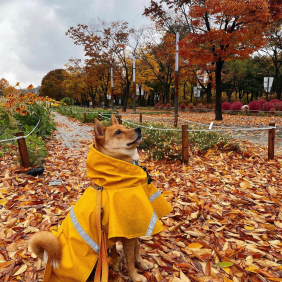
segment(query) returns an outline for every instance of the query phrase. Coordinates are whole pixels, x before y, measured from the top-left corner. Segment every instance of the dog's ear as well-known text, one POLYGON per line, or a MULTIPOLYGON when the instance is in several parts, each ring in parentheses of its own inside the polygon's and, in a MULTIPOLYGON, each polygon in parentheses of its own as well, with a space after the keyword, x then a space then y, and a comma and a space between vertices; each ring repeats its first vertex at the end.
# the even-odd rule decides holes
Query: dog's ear
POLYGON ((95 118, 94 125, 94 129, 95 137, 98 139, 102 137, 104 137, 104 127, 100 122, 99 120, 95 118))
POLYGON ((113 113, 111 116, 111 125, 118 124, 118 122, 115 115, 113 113))

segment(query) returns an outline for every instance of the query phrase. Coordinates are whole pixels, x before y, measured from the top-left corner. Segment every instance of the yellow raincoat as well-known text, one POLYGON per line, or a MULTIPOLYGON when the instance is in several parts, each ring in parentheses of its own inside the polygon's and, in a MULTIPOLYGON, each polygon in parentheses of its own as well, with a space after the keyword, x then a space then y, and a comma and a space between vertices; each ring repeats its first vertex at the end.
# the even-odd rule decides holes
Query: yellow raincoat
MULTIPOLYGON (((172 208, 153 184, 147 184, 147 173, 139 166, 109 157, 99 152, 91 145, 86 164, 87 176, 92 179, 99 186, 103 186, 102 197, 102 203, 104 210, 104 214, 102 222, 106 236, 106 244, 107 248, 111 247, 115 242, 117 237, 136 238, 141 236, 152 235, 160 232, 163 228, 159 219, 171 212, 172 208)), ((49 261, 47 263, 43 282, 85 282, 91 273, 98 259, 99 245, 95 242, 99 242, 95 222, 96 191, 93 187, 89 187, 75 205, 61 225, 55 236, 59 239, 63 247, 62 259, 58 269, 51 268, 49 261)))

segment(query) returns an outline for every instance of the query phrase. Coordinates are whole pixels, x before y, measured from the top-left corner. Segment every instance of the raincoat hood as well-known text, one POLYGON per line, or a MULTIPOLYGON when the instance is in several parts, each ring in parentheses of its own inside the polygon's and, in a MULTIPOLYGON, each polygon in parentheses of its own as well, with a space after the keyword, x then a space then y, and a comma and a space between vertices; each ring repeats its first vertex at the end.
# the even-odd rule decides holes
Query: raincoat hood
POLYGON ((145 171, 140 167, 131 163, 116 159, 108 156, 98 151, 91 144, 90 149, 86 163, 87 177, 91 178, 98 186, 101 186, 105 189, 116 189, 117 186, 124 188, 128 187, 132 187, 144 184, 147 182, 147 175, 145 171))

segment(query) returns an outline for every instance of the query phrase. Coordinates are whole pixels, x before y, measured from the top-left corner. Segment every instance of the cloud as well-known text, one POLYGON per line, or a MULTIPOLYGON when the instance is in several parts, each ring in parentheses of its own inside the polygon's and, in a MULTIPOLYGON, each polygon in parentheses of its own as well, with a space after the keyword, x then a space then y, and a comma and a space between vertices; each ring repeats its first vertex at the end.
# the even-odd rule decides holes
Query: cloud
POLYGON ((75 26, 79 23, 88 24, 93 20, 99 18, 106 21, 115 21, 117 20, 128 21, 131 26, 137 27, 148 20, 141 16, 145 5, 149 5, 150 0, 106 0, 59 0, 1 0, 0 5, 0 78, 4 77, 13 85, 19 80, 23 88, 32 83, 35 86, 39 85, 43 77, 50 71, 57 68, 63 68, 70 58, 83 58, 83 47, 74 45, 72 40, 65 35, 69 27, 75 26))

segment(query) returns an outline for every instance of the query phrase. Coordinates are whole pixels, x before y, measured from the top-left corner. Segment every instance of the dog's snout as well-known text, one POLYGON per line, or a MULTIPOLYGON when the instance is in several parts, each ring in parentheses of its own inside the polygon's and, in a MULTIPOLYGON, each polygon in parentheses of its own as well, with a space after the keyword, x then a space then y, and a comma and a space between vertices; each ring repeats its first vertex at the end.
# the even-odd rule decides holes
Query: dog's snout
POLYGON ((140 133, 141 133, 141 129, 142 128, 138 127, 134 129, 135 132, 140 133))

